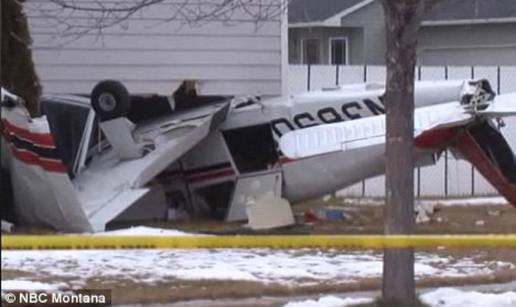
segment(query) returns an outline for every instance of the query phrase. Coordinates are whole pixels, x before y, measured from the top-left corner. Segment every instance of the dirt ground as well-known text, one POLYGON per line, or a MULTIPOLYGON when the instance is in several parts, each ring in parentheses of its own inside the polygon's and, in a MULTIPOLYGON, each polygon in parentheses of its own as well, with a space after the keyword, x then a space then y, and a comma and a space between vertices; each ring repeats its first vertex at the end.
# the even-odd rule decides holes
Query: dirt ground
MULTIPOLYGON (((293 209, 297 224, 291 227, 269 231, 264 234, 383 234, 383 211, 382 200, 376 199, 365 199, 336 198, 325 202, 319 199, 294 205, 293 209), (337 208, 345 211, 345 219, 337 221, 323 221, 317 222, 305 220, 304 213, 308 210, 316 210, 326 208, 337 208)), ((416 225, 416 234, 499 234, 516 233, 516 207, 509 205, 502 205, 440 206, 437 200, 434 213, 430 215, 430 221, 416 225)), ((223 221, 206 218, 198 218, 186 221, 162 222, 141 222, 108 224, 108 229, 116 229, 129 227, 133 225, 145 225, 155 227, 176 229, 190 232, 220 235, 264 233, 264 232, 254 232, 246 228, 244 224, 239 222, 229 223, 223 221)), ((15 228, 15 234, 54 234, 54 230, 46 229, 25 228, 15 228)))
MULTIPOLYGON (((298 226, 267 233, 295 234, 383 234, 383 205, 353 205, 353 200, 337 198, 326 202, 317 200, 296 205, 294 211, 298 226), (329 207, 344 208, 347 218, 339 221, 304 222, 304 211, 311 209, 326 208, 329 207)), ((340 283, 321 283, 313 286, 295 287, 288 287, 272 284, 264 284, 248 282, 200 282, 182 283, 179 288, 175 284, 163 285, 170 290, 164 297, 151 288, 137 292, 153 300, 159 296, 163 303, 168 300, 211 299, 224 297, 235 298, 255 296, 291 296, 381 289, 381 280, 372 278, 340 283)), ((484 233, 499 234, 516 233, 516 208, 509 205, 498 206, 486 205, 487 206, 437 206, 434 214, 430 216, 431 220, 426 223, 417 224, 416 231, 419 234, 480 234, 484 233), (479 226, 479 221, 483 221, 483 225, 479 226)), ((516 268, 491 275, 446 279, 437 277, 420 279, 418 287, 464 285, 500 283, 516 280, 516 268)), ((494 260, 510 262, 516 265, 516 249, 451 249, 424 249, 439 255, 460 257, 480 254, 479 260, 489 261, 494 260)), ((198 221, 194 223, 186 222, 174 224, 172 228, 188 231, 212 234, 239 234, 252 232, 243 228, 241 223, 223 223, 216 221, 198 221)), ((169 224, 153 223, 152 225, 167 228, 169 224)), ((145 299, 141 295, 134 298, 145 299)))
MULTIPOLYGON (((358 199, 348 199, 337 198, 325 202, 317 200, 302 203, 292 206, 296 218, 297 226, 266 232, 272 234, 383 234, 383 207, 380 200, 371 199, 368 205, 368 200, 358 199), (333 221, 307 222, 304 217, 304 211, 322 209, 324 208, 338 208, 343 210, 346 216, 345 220, 333 221)), ((516 207, 509 205, 483 205, 461 206, 441 206, 437 204, 429 222, 416 224, 416 234, 499 234, 516 233, 516 207)), ((170 228, 199 233, 214 234, 245 234, 254 232, 243 227, 243 223, 228 223, 220 221, 202 219, 200 220, 169 223, 153 222, 144 224, 146 225, 164 228, 170 228)), ((128 225, 119 224, 111 226, 115 228, 127 227, 128 225)))
MULTIPOLYGON (((288 286, 271 283, 267 284, 257 282, 241 281, 194 281, 176 280, 150 284, 140 283, 127 279, 106 280, 100 277, 88 280, 85 288, 112 289, 115 304, 141 303, 165 303, 204 299, 243 298, 269 296, 288 296, 311 295, 381 289, 381 278, 365 278, 353 281, 323 282, 317 284, 300 286, 288 286)), ((351 200, 335 199, 326 202, 316 201, 303 203, 293 207, 298 225, 268 233, 295 234, 378 234, 383 233, 383 206, 375 205, 353 205, 351 200), (344 208, 346 219, 337 221, 304 222, 304 210, 327 207, 344 208)), ((516 233, 516 208, 509 205, 437 206, 429 222, 418 224, 416 230, 417 234, 478 234, 482 233, 499 234, 516 233)), ((213 234, 239 234, 252 233, 240 223, 226 223, 210 220, 198 220, 185 222, 165 223, 158 222, 145 224, 151 226, 178 229, 191 232, 213 234)), ((516 280, 516 268, 511 268, 488 275, 454 278, 427 277, 418 281, 418 287, 437 286, 467 285, 510 282, 516 280)), ((516 249, 456 249, 440 248, 424 250, 438 255, 459 257, 478 256, 475 261, 501 261, 513 263, 516 267, 516 249)), ((30 273, 24 271, 2 270, 2 279, 30 277, 30 273)), ((18 233, 35 231, 19 229, 18 233)), ((118 227, 125 227, 128 225, 114 225, 118 227)))

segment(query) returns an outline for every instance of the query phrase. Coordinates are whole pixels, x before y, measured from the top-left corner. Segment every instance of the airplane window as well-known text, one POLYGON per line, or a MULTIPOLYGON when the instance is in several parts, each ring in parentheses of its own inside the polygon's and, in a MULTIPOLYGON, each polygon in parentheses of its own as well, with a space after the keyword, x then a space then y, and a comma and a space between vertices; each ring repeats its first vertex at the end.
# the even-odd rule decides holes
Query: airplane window
POLYGON ((44 99, 41 103, 43 113, 47 116, 47 119, 54 138, 59 155, 68 169, 69 175, 73 177, 73 168, 75 161, 78 157, 78 151, 83 135, 90 108, 83 106, 56 99, 44 99))
POLYGON ((223 132, 224 137, 233 159, 238 169, 242 173, 247 173, 266 170, 272 168, 274 164, 278 161, 278 156, 270 124, 264 124, 229 130, 223 132))

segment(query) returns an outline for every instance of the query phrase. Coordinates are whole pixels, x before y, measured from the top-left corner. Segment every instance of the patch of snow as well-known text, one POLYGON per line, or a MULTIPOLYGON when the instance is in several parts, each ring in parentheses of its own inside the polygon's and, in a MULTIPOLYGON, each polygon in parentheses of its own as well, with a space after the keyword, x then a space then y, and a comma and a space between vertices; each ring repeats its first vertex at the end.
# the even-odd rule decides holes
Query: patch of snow
MULTIPOLYGON (((431 307, 512 307, 516 306, 516 292, 492 293, 484 293, 473 291, 464 291, 453 288, 439 288, 421 295, 420 296, 421 301, 431 307)), ((375 299, 371 298, 349 298, 351 297, 342 298, 334 296, 324 296, 316 300, 307 300, 287 303, 284 307, 333 307, 350 306, 370 303, 375 299)))
MULTIPOLYGON (((3 251, 1 257, 2 270, 11 269, 34 273, 37 279, 49 277, 66 279, 72 289, 89 278, 100 277, 107 280, 114 279, 130 279, 136 282, 157 282, 169 280, 238 280, 289 285, 303 285, 309 283, 325 281, 330 282, 352 282, 362 278, 380 278, 382 273, 382 253, 370 251, 315 250, 305 249, 297 250, 245 249, 200 249, 196 250, 95 250, 3 251)), ((479 261, 473 257, 454 258, 422 252, 416 254, 415 270, 417 278, 433 276, 445 277, 464 277, 474 275, 486 275, 512 267, 511 263, 499 261, 479 261)))
POLYGON ((374 300, 371 298, 341 298, 333 296, 324 296, 316 300, 310 300, 295 302, 291 302, 283 306, 286 307, 338 307, 351 306, 361 304, 371 303, 374 300))
POLYGON ((516 292, 494 293, 484 293, 473 291, 463 291, 453 288, 439 288, 439 289, 429 292, 420 296, 421 301, 433 307, 487 307, 485 306, 494 307, 512 307, 516 306, 516 292))
MULTIPOLYGON (((508 201, 503 197, 499 196, 497 197, 483 197, 461 198, 439 199, 425 199, 417 200, 418 204, 425 206, 470 206, 493 205, 495 206, 500 205, 507 205, 508 201)), ((383 199, 373 198, 343 198, 343 204, 348 205, 357 205, 361 206, 365 205, 378 206, 382 206, 386 203, 383 199)))
POLYGON ((106 236, 195 236, 199 234, 189 233, 173 229, 166 229, 156 228, 144 226, 136 226, 125 229, 122 229, 95 233, 95 235, 106 236))
POLYGON ((332 199, 332 195, 326 195, 322 198, 323 202, 327 202, 331 200, 332 199))
POLYGON ((22 290, 27 291, 55 291, 63 288, 67 285, 63 284, 52 284, 26 280, 1 280, 1 291, 14 291, 18 290, 18 291, 22 290))
MULTIPOLYGON (((343 200, 343 204, 347 205, 370 206, 382 206, 386 203, 383 199, 371 198, 364 197, 360 198, 344 198, 343 200)), ((336 196, 341 196, 338 191, 336 196)))
POLYGON ((425 200, 421 200, 421 203, 425 204, 429 204, 445 206, 466 206, 489 205, 507 205, 508 201, 503 197, 476 197, 472 198, 468 198, 446 199, 425 200))

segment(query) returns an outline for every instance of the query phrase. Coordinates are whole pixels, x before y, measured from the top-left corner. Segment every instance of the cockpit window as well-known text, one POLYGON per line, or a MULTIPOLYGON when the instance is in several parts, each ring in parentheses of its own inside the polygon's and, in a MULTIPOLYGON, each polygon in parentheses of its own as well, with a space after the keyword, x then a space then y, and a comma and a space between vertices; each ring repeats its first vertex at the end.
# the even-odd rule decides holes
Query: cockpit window
POLYGON ((90 108, 79 104, 69 103, 65 100, 56 99, 42 99, 41 106, 43 114, 46 115, 58 152, 63 162, 67 167, 69 175, 73 178, 75 174, 74 167, 79 157, 79 150, 84 133, 90 108))
POLYGON ((241 173, 248 173, 266 170, 273 168, 278 159, 278 155, 272 134, 271 124, 262 124, 253 126, 223 131, 223 135, 230 152, 237 167, 241 173))

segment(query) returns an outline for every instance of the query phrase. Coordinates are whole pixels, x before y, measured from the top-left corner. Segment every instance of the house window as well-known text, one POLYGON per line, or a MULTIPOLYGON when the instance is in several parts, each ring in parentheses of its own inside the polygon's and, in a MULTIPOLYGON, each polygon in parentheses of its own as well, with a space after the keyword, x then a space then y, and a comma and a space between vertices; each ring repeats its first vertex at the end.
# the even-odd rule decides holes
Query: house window
POLYGON ((338 38, 332 37, 334 38, 330 38, 330 63, 333 64, 344 65, 348 64, 348 42, 347 38, 343 37, 342 38, 338 38))
POLYGON ((302 47, 303 63, 306 64, 319 64, 320 62, 320 40, 318 39, 304 39, 302 42, 302 47))

